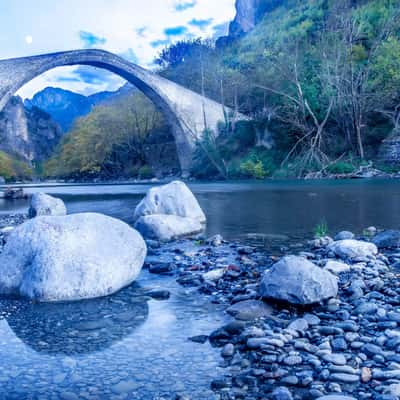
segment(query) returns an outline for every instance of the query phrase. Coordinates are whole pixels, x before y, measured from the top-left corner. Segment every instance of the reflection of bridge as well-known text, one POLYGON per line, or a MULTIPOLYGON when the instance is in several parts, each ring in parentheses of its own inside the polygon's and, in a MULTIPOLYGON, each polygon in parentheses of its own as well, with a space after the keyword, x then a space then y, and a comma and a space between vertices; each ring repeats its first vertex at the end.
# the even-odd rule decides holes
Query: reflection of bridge
POLYGON ((222 105, 129 62, 122 58, 106 51, 89 49, 91 50, 78 50, 20 58, 4 60, 0 61, 0 112, 12 96, 25 84, 39 75, 56 67, 76 65, 88 65, 105 69, 115 73, 133 84, 152 100, 156 107, 163 113, 172 129, 175 139, 179 158, 183 175, 187 174, 190 170, 195 142, 201 135, 205 128, 205 120, 207 126, 217 132, 217 126, 220 121, 224 121, 224 110, 222 105))

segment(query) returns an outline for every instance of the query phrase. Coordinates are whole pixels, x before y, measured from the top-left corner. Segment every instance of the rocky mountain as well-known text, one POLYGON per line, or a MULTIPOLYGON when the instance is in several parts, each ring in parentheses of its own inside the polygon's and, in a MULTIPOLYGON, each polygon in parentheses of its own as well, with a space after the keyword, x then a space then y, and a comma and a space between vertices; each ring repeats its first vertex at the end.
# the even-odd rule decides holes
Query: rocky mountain
POLYGON ((62 136, 62 132, 58 124, 53 121, 49 114, 35 107, 26 108, 20 97, 13 97, 0 114, 0 150, 30 163, 34 161, 41 161, 50 157, 62 136))
POLYGON ((235 19, 231 22, 229 30, 229 37, 234 38, 242 36, 253 29, 266 13, 285 3, 285 0, 236 0, 236 14, 235 19))
POLYGON ((59 88, 48 87, 34 95, 32 99, 28 100, 25 100, 25 106, 29 109, 36 107, 48 113, 60 126, 63 132, 69 131, 75 120, 78 118, 89 114, 93 107, 100 103, 103 103, 112 98, 119 95, 119 91, 115 92, 101 92, 88 96, 83 95, 59 88))

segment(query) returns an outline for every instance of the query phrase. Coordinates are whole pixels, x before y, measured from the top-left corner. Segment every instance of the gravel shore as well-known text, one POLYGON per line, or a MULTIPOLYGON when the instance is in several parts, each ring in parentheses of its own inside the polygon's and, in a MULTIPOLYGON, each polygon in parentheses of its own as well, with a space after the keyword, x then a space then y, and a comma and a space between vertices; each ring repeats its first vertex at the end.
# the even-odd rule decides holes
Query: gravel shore
MULTIPOLYGON (((221 366, 225 368, 225 377, 209 383, 219 399, 272 399, 279 400, 302 399, 338 400, 355 399, 395 400, 400 398, 400 232, 392 231, 373 237, 370 231, 355 241, 351 232, 343 232, 334 239, 326 237, 305 243, 303 248, 298 250, 297 260, 307 260, 337 276, 338 296, 315 304, 296 305, 260 297, 260 283, 263 276, 280 258, 266 253, 263 249, 226 242, 218 235, 210 239, 182 240, 166 244, 148 241, 149 252, 144 268, 157 275, 173 275, 182 286, 197 287, 200 296, 207 296, 210 302, 223 304, 231 318, 230 322, 206 336, 195 336, 187 339, 198 343, 200 353, 202 344, 207 341, 221 350, 221 366)), ((4 243, 9 227, 24 222, 25 215, 1 216, 0 223, 0 243, 4 243)))

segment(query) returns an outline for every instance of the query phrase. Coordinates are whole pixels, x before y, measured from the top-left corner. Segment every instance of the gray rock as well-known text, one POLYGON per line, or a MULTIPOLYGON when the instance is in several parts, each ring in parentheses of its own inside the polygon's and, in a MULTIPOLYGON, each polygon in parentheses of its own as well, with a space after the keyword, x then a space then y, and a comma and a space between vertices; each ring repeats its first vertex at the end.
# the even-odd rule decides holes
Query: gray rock
POLYGON ((375 256, 378 252, 378 250, 375 244, 367 242, 355 240, 348 239, 332 243, 328 248, 331 251, 337 256, 343 259, 352 259, 360 257, 371 257, 375 256))
POLYGON ((347 231, 341 231, 335 236, 334 240, 337 241, 350 239, 354 239, 355 235, 351 232, 347 231))
POLYGON ((373 242, 378 248, 383 249, 387 248, 388 249, 392 249, 399 248, 400 246, 400 230, 387 230, 378 234, 373 238, 373 242))
POLYGON ((236 319, 246 321, 252 320, 263 317, 272 315, 273 311, 273 308, 267 304, 261 301, 257 300, 246 300, 237 303, 229 307, 226 311, 231 315, 235 317, 236 319))
POLYGON ((288 329, 304 332, 309 328, 309 324, 307 320, 304 318, 300 318, 293 321, 288 325, 288 329))
POLYGON ((151 188, 147 193, 145 198, 138 205, 135 210, 134 217, 135 221, 142 217, 150 215, 159 214, 173 215, 180 217, 189 218, 197 221, 201 223, 205 223, 206 219, 205 215, 195 197, 188 187, 182 181, 175 181, 165 185, 151 188))
POLYGON ((336 296, 338 292, 338 287, 337 278, 329 272, 322 269, 311 262, 303 258, 295 256, 286 256, 265 272, 261 282, 260 291, 260 295, 265 298, 269 298, 286 301, 295 304, 310 304, 317 303, 325 299, 331 298, 336 296))
POLYGON ((346 359, 343 354, 335 353, 329 353, 331 354, 326 354, 322 356, 322 358, 325 362, 332 363, 336 365, 345 365, 346 363, 346 359))
POLYGON ((194 219, 181 217, 173 215, 146 215, 138 219, 135 224, 135 228, 142 234, 144 238, 162 241, 170 241, 178 238, 192 235, 200 233, 203 231, 203 225, 198 221, 194 219))
POLYGON ((17 227, 9 236, 3 251, 0 255, 0 293, 18 295, 41 301, 63 301, 97 297, 108 295, 133 282, 140 273, 146 253, 146 245, 139 233, 121 221, 99 214, 88 213, 57 217, 49 216, 34 218, 17 227))
POLYGON ((293 398, 291 392, 285 387, 279 387, 275 389, 274 390, 271 395, 272 400, 292 400, 293 398))
POLYGON ((231 343, 227 343, 223 348, 221 352, 222 357, 228 358, 233 356, 235 352, 235 348, 233 344, 231 343))
POLYGON ((39 216, 63 216, 67 214, 66 206, 62 200, 58 198, 53 197, 44 193, 34 193, 32 196, 28 213, 30 218, 33 218, 39 216))
POLYGON ((342 373, 334 373, 330 375, 330 380, 346 383, 356 383, 360 381, 360 377, 357 375, 342 373))
POLYGON ((334 394, 332 395, 328 395, 317 398, 317 400, 357 400, 356 398, 349 396, 338 394, 334 394))
POLYGON ((324 268, 326 270, 336 275, 340 274, 341 273, 349 272, 350 270, 351 269, 349 265, 344 263, 333 260, 329 260, 326 264, 324 268))

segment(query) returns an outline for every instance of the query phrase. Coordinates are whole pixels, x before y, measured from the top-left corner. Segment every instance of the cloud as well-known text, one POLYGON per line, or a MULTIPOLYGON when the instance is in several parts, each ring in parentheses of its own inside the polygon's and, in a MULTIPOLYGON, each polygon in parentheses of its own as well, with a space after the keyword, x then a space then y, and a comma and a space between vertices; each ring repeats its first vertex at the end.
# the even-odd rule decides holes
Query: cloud
POLYGON ((100 46, 105 44, 107 40, 92 33, 87 31, 80 31, 79 33, 79 37, 82 42, 83 42, 84 46, 88 48, 93 47, 100 46))
POLYGON ((189 25, 196 27, 202 30, 206 29, 209 25, 210 26, 213 21, 213 18, 205 19, 197 19, 195 18, 190 21, 189 20, 189 25))
POLYGON ((137 28, 135 31, 138 36, 143 38, 145 37, 148 30, 148 27, 144 26, 143 27, 137 28))
POLYGON ((169 39, 157 39, 159 40, 155 40, 150 43, 151 47, 154 48, 162 47, 167 46, 171 43, 169 39))
POLYGON ((174 7, 176 11, 181 12, 182 12, 195 7, 197 5, 197 1, 196 0, 188 1, 183 0, 179 0, 175 2, 175 6, 174 7))
POLYGON ((181 36, 187 33, 188 29, 184 26, 178 26, 174 27, 169 27, 164 29, 164 34, 169 37, 177 36, 181 36))

